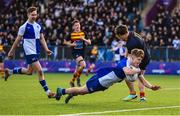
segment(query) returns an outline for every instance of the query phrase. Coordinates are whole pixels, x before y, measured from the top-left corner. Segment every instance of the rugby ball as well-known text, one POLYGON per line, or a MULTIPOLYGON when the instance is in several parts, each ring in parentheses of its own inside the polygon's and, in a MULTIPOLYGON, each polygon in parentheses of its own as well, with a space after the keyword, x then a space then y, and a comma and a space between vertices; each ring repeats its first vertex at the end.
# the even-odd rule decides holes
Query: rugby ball
MULTIPOLYGON (((138 77, 138 73, 131 75, 126 75, 126 79, 131 82, 134 82, 138 77)), ((134 69, 136 67, 130 66, 131 69, 134 69)))

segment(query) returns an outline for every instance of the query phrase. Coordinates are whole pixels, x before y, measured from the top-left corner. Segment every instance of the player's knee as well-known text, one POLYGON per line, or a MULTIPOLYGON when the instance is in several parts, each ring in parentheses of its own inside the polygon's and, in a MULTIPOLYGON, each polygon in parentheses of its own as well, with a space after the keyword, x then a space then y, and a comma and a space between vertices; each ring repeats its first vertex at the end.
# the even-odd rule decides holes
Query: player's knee
POLYGON ((85 66, 86 68, 86 64, 85 61, 81 61, 80 64, 80 66, 84 68, 85 66))
POLYGON ((144 85, 139 85, 139 89, 142 90, 145 88, 144 85))
POLYGON ((43 76, 43 71, 41 70, 38 71, 39 76, 43 76))
POLYGON ((84 95, 88 93, 87 92, 85 88, 84 89, 84 85, 83 87, 79 87, 78 92, 80 95, 84 95))

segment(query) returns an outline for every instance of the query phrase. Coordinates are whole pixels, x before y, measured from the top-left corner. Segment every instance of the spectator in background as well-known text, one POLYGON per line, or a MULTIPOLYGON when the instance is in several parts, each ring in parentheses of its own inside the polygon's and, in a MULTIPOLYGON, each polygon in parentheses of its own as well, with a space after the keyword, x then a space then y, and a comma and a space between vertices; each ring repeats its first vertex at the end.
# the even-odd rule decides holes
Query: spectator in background
POLYGON ((180 58, 180 37, 179 39, 176 35, 172 42, 174 50, 173 48, 174 53, 173 51, 174 55, 174 58, 172 59, 177 60, 179 60, 180 58))
MULTIPOLYGON (((20 26, 24 22, 27 17, 26 15, 25 8, 33 4, 35 6, 39 6, 40 13, 39 16, 38 22, 41 22, 44 27, 45 36, 48 40, 54 36, 53 34, 54 28, 57 32, 55 42, 56 40, 59 45, 63 45, 63 39, 65 38, 66 28, 70 28, 70 26, 67 22, 72 22, 75 18, 80 20, 82 24, 82 29, 88 32, 88 36, 94 38, 91 43, 95 43, 99 45, 110 45, 114 37, 113 33, 115 24, 118 24, 119 22, 127 24, 129 23, 128 15, 128 11, 129 12, 134 15, 129 16, 131 18, 137 20, 134 22, 132 22, 128 25, 134 25, 138 26, 136 29, 140 30, 142 29, 139 29, 139 20, 141 20, 140 16, 139 7, 140 2, 132 2, 135 4, 132 4, 129 0, 127 1, 120 1, 116 0, 112 2, 108 0, 99 0, 101 1, 93 0, 87 0, 83 1, 79 0, 75 1, 71 0, 67 1, 60 1, 56 0, 50 1, 43 1, 39 0, 35 1, 28 1, 24 3, 22 2, 24 1, 17 0, 17 1, 11 4, 9 9, 6 13, 1 15, 1 19, 0 24, 4 24, 3 29, 3 30, 8 31, 10 31, 5 38, 10 35, 14 38, 16 37, 16 33, 19 25, 20 26), (13 29, 9 28, 8 30, 8 26, 14 27, 15 30, 11 31, 13 29), (130 6, 131 4, 132 8, 128 6, 130 6), (126 14, 124 15, 122 17, 122 14, 126 14), (108 30, 105 28, 109 28, 108 30), (21 19, 19 20, 16 19, 21 19), (61 26, 58 25, 60 24, 61 26), (61 42, 58 41, 60 40, 61 42)), ((13 43, 11 42, 7 44, 11 45, 13 43)), ((49 43, 51 41, 47 41, 49 45, 49 43)))
POLYGON ((175 49, 180 49, 180 37, 179 39, 176 35, 172 42, 174 50, 175 49))
MULTIPOLYGON (((6 11, 1 14, 0 19, 1 17, 0 24, 0 31, 3 31, 3 35, 0 35, 1 36, 6 39, 7 44, 5 46, 13 45, 12 44, 16 37, 16 32, 18 31, 18 27, 25 22, 26 18, 27 18, 26 13, 26 8, 32 5, 39 6, 39 18, 37 22, 41 24, 44 28, 44 33, 47 40, 47 45, 51 44, 50 41, 52 37, 56 39, 52 40, 58 45, 63 45, 63 40, 67 32, 69 32, 70 26, 68 22, 72 22, 75 19, 79 19, 82 24, 82 29, 87 32, 87 35, 92 39, 92 43, 103 46, 110 46, 115 36, 113 32, 116 24, 124 24, 129 25, 129 29, 139 32, 142 32, 143 28, 141 13, 144 1, 138 0, 113 0, 113 2, 110 0, 75 0, 77 1, 69 0, 62 1, 56 0, 46 0, 44 1, 40 0, 32 1, 28 1, 24 2, 20 0, 17 0, 11 4, 6 11), (54 34, 54 29, 58 33, 54 34)), ((178 36, 180 38, 179 32, 180 14, 179 8, 175 9, 172 13, 163 8, 163 6, 159 5, 159 10, 160 12, 145 32, 145 36, 150 33, 153 38, 157 36, 159 42, 160 37, 166 43, 170 37, 172 40, 174 36, 178 36), (157 31, 157 35, 153 34, 157 31)), ((153 45, 149 45, 150 47, 153 45)))
POLYGON ((151 54, 156 56, 157 61, 160 60, 160 51, 158 45, 159 47, 160 43, 157 36, 155 36, 153 41, 152 42, 153 49, 154 49, 152 53, 151 54))

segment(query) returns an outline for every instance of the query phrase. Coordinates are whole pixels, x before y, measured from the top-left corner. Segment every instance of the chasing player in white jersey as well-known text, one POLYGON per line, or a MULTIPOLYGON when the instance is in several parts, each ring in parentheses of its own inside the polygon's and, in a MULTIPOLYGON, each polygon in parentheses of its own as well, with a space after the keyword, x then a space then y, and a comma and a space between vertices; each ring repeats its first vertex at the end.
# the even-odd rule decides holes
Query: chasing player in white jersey
POLYGON ((6 70, 5 68, 5 82, 9 78, 11 74, 21 74, 32 75, 33 71, 35 71, 38 73, 39 81, 42 87, 46 93, 49 98, 53 98, 55 97, 55 93, 51 92, 46 83, 40 62, 39 61, 40 50, 41 44, 45 52, 49 55, 53 54, 51 53, 53 52, 48 49, 43 33, 43 30, 41 26, 37 22, 36 24, 37 14, 37 8, 35 7, 29 7, 27 10, 28 20, 19 28, 18 35, 8 54, 8 57, 11 58, 15 52, 15 50, 17 47, 17 46, 22 39, 23 43, 23 47, 25 55, 25 58, 28 65, 27 69, 23 67, 15 68, 11 70, 7 68, 6 70))

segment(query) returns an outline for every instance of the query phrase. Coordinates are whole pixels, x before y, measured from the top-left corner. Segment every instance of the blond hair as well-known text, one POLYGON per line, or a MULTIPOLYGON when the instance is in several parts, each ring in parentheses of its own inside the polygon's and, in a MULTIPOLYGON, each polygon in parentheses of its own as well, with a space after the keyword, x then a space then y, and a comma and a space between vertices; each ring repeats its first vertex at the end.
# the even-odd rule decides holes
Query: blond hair
POLYGON ((144 51, 141 49, 136 48, 131 51, 131 55, 133 55, 137 57, 141 57, 143 60, 144 56, 144 51))

